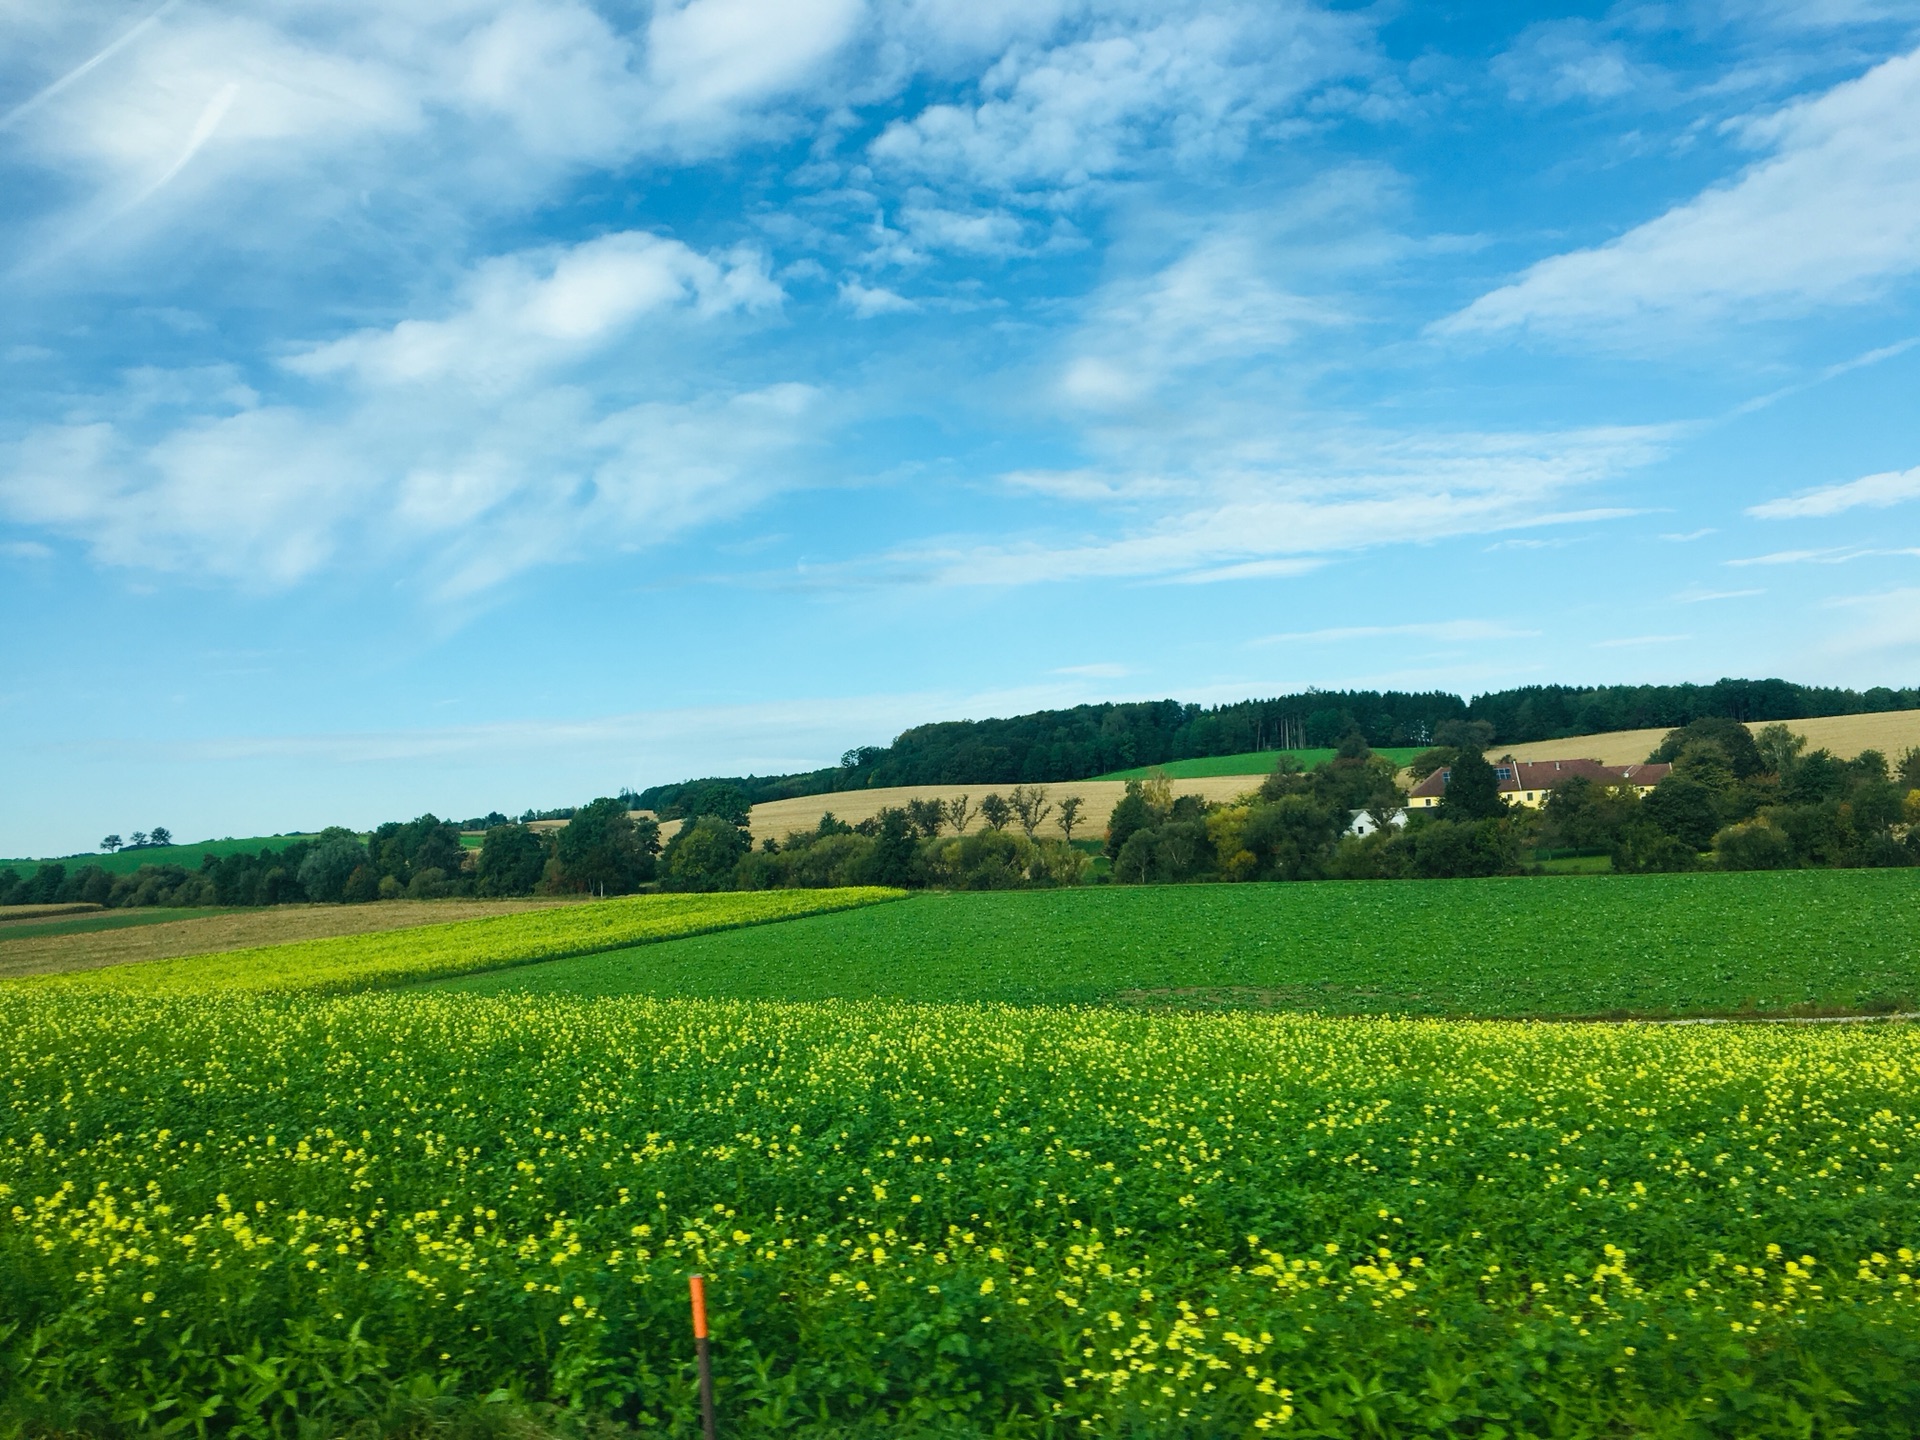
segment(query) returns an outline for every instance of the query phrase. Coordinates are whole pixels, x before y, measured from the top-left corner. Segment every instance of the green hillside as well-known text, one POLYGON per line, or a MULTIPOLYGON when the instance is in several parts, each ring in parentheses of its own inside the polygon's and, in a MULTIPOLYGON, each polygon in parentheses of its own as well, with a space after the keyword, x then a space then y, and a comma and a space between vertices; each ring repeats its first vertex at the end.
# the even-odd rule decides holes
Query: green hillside
POLYGON ((312 838, 311 834, 293 833, 260 837, 232 838, 166 846, 148 846, 111 853, 87 853, 42 859, 0 859, 0 868, 9 868, 24 875, 32 874, 41 864, 63 864, 70 872, 89 865, 96 866, 112 874, 131 874, 144 865, 176 865, 198 870, 204 855, 256 854, 263 849, 282 849, 304 839, 312 838))
MULTIPOLYGON (((1270 772, 1282 754, 1291 754, 1303 769, 1309 770, 1334 758, 1337 752, 1331 748, 1311 748, 1288 751, 1266 750, 1231 755, 1172 761, 1156 766, 1142 766, 1093 777, 1098 780, 1115 781, 1144 778, 1156 770, 1175 780, 1242 775, 1263 775, 1270 772)), ((1397 764, 1404 765, 1420 752, 1420 747, 1384 747, 1374 751, 1392 758, 1397 764)))

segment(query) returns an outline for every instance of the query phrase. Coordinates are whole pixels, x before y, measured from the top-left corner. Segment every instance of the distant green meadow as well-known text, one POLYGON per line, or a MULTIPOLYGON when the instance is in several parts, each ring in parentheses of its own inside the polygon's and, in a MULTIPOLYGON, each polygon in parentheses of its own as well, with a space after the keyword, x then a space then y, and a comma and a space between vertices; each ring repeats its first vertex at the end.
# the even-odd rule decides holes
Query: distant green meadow
POLYGON ((43 863, 64 865, 69 873, 90 865, 112 874, 132 874, 144 865, 176 865, 197 871, 205 855, 220 857, 236 854, 256 854, 263 849, 280 850, 300 841, 313 838, 312 834, 287 834, 261 837, 231 838, 165 846, 146 846, 113 852, 86 853, 42 859, 0 859, 0 869, 11 869, 24 876, 31 876, 43 863))
POLYGON ((1569 876, 1473 880, 1118 887, 915 896, 901 903, 587 956, 450 982, 465 992, 801 1000, 846 999, 1122 1005, 1494 1017, 1805 1013, 1920 1009, 1920 954, 1913 922, 1920 909, 1920 872, 1855 870, 1636 876, 1569 876))
MULTIPOLYGON (((1268 750, 1231 755, 1173 761, 1153 766, 1143 766, 1094 777, 1099 780, 1113 781, 1145 778, 1157 771, 1175 780, 1197 779, 1242 775, 1264 775, 1271 772, 1282 754, 1289 754, 1307 771, 1334 758, 1337 752, 1329 747, 1286 751, 1268 750)), ((1378 749, 1374 753, 1391 757, 1397 765, 1406 765, 1423 747, 1391 747, 1378 749)))

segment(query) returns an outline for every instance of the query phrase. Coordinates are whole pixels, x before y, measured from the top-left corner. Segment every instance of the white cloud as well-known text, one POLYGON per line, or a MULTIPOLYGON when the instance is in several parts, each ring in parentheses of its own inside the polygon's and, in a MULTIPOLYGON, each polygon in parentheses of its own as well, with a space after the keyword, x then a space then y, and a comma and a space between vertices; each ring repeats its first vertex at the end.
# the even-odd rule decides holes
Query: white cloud
POLYGON ((929 105, 911 120, 894 121, 870 146, 874 161, 894 171, 1002 189, 1073 187, 1149 163, 1192 164, 1238 153, 1252 132, 1331 79, 1365 73, 1373 67, 1361 21, 1277 0, 1270 4, 1218 7, 1199 14, 1166 16, 1135 27, 1117 16, 1096 21, 1091 32, 1052 45, 1015 42, 979 80, 977 100, 929 105))
POLYGON ((1731 559, 1722 563, 1731 567, 1768 566, 1810 563, 1827 564, 1842 564, 1863 558, 1897 556, 1920 554, 1920 549, 1893 549, 1869 547, 1842 547, 1813 548, 1773 552, 1764 555, 1731 559))
POLYGON ((735 115, 772 97, 792 93, 817 74, 819 68, 851 39, 866 7, 858 0, 666 0, 656 10, 648 29, 648 70, 659 92, 653 109, 663 121, 709 129, 727 124, 735 115))
POLYGON ((1531 25, 1509 49, 1493 61, 1493 72, 1516 100, 1558 103, 1576 100, 1609 100, 1646 86, 1653 78, 1628 55, 1619 41, 1603 39, 1599 27, 1583 20, 1560 20, 1531 25))
POLYGON ((1920 466, 1903 472, 1882 472, 1849 482, 1815 489, 1796 496, 1779 498, 1750 507, 1746 513, 1757 518, 1780 519, 1825 517, 1860 507, 1882 508, 1920 497, 1920 466))
POLYGON ((1764 589, 1756 588, 1729 590, 1714 590, 1697 586, 1675 593, 1672 598, 1678 603, 1704 603, 1755 596, 1765 593, 1764 589))
POLYGON ((1494 332, 1528 326, 1548 330, 1609 330, 1660 316, 1695 320, 1797 313, 1817 306, 1863 302, 1920 268, 1920 51, 1886 61, 1860 77, 1743 126, 1744 138, 1773 152, 1728 183, 1711 189, 1603 246, 1541 260, 1515 282, 1483 296, 1435 328, 1438 333, 1494 332))
POLYGON ((174 0, 132 30, 84 8, 61 27, 11 25, 15 68, 41 87, 5 118, 16 160, 41 168, 65 195, 56 212, 41 212, 43 260, 83 243, 129 247, 172 226, 232 243, 269 233, 284 247, 289 231, 336 216, 355 224, 370 195, 395 186, 413 202, 412 222, 425 223, 439 205, 490 207, 534 199, 583 166, 708 157, 742 141, 790 133, 801 118, 834 103, 837 58, 862 35, 863 0, 663 0, 636 22, 578 0, 427 0, 401 7, 351 0, 318 9, 276 2, 237 10, 196 0, 174 0), (178 192, 175 202, 146 215, 160 191, 178 192))
POLYGON ((1258 638, 1248 643, 1258 646, 1295 643, 1342 643, 1357 639, 1397 636, 1461 643, 1533 638, 1541 634, 1539 630, 1521 628, 1499 622, 1471 620, 1416 622, 1388 625, 1334 627, 1310 631, 1281 633, 1258 638))
POLYGON ((1655 634, 1610 639, 1593 642, 1592 648, 1604 649, 1623 648, 1634 648, 1683 642, 1693 638, 1689 635, 1675 634, 1655 634))
POLYGON ((1662 452, 1665 431, 1620 429, 1541 435, 1486 434, 1432 438, 1266 435, 1266 449, 1292 453, 1288 459, 1188 476, 1179 508, 1119 537, 1048 543, 1044 541, 929 547, 890 557, 911 572, 948 585, 1005 585, 1098 578, 1211 580, 1300 573, 1330 556, 1384 544, 1415 543, 1496 530, 1593 521, 1633 513, 1612 508, 1566 511, 1554 508, 1560 497, 1647 462, 1662 452))
POLYGON ((1072 403, 1098 409, 1131 405, 1176 373, 1223 361, 1237 361, 1283 349, 1307 326, 1337 323, 1342 317, 1337 307, 1289 292, 1270 272, 1274 264, 1246 225, 1233 225, 1201 239, 1167 266, 1141 279, 1116 281, 1102 290, 1074 341, 1061 381, 1062 394, 1072 403))
POLYGON ((386 329, 368 330, 301 352, 284 362, 294 371, 314 378, 349 374, 369 385, 435 383, 457 376, 470 381, 510 382, 540 364, 574 358, 623 333, 643 317, 682 307, 705 319, 733 311, 766 309, 778 304, 783 294, 769 276, 764 255, 740 249, 715 260, 676 241, 641 232, 621 232, 569 247, 548 247, 486 261, 465 281, 462 303, 453 314, 438 320, 406 320, 386 329))
POLYGON ((917 303, 885 287, 869 287, 850 279, 839 285, 839 298, 861 318, 870 318, 878 315, 915 312, 921 308, 917 303))
POLYGON ((301 405, 262 401, 226 368, 129 374, 122 392, 89 402, 114 422, 83 416, 37 427, 0 455, 0 515, 86 542, 101 563, 201 574, 260 587, 289 586, 337 565, 407 559, 442 598, 472 595, 534 565, 656 544, 793 482, 791 452, 810 432, 820 393, 805 384, 700 383, 701 332, 734 312, 770 307, 780 296, 754 253, 706 257, 677 242, 633 232, 484 261, 464 280, 450 314, 372 329, 294 354, 285 365, 310 383, 301 405), (619 340, 622 364, 605 363, 606 348, 619 340))

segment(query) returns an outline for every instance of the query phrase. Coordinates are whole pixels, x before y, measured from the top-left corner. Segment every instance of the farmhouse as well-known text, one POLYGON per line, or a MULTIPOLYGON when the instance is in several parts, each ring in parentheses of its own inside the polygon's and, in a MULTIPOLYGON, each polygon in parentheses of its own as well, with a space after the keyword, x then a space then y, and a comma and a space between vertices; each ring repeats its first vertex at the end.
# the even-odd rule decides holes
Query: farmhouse
MULTIPOLYGON (((1572 759, 1525 762, 1508 759, 1493 763, 1499 790, 1508 804, 1537 808, 1545 802, 1554 787, 1578 775, 1601 785, 1628 784, 1643 797, 1672 771, 1670 765, 1659 763, 1608 765, 1593 759, 1572 759)), ((1450 768, 1443 768, 1430 774, 1410 791, 1409 808, 1431 808, 1439 805, 1451 773, 1450 768)))

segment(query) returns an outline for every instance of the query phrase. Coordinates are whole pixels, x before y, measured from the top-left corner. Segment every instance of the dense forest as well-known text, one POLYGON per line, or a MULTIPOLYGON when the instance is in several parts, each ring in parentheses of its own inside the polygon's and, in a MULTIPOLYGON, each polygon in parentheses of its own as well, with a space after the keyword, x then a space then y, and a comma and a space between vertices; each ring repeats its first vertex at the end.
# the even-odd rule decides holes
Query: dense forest
POLYGON ((1465 724, 1479 743, 1499 746, 1625 729, 1672 729, 1706 717, 1761 722, 1920 708, 1920 688, 1853 690, 1804 686, 1781 680, 1721 680, 1710 685, 1630 686, 1532 686, 1464 698, 1444 692, 1320 691, 1206 707, 1172 701, 1097 704, 999 719, 931 723, 906 730, 888 745, 848 750, 838 766, 790 775, 694 780, 654 786, 637 794, 635 805, 673 818, 698 812, 703 790, 720 784, 738 789, 751 802, 872 787, 933 784, 1008 785, 1074 781, 1144 765, 1277 748, 1329 747, 1357 732, 1373 747, 1426 745, 1465 724))

